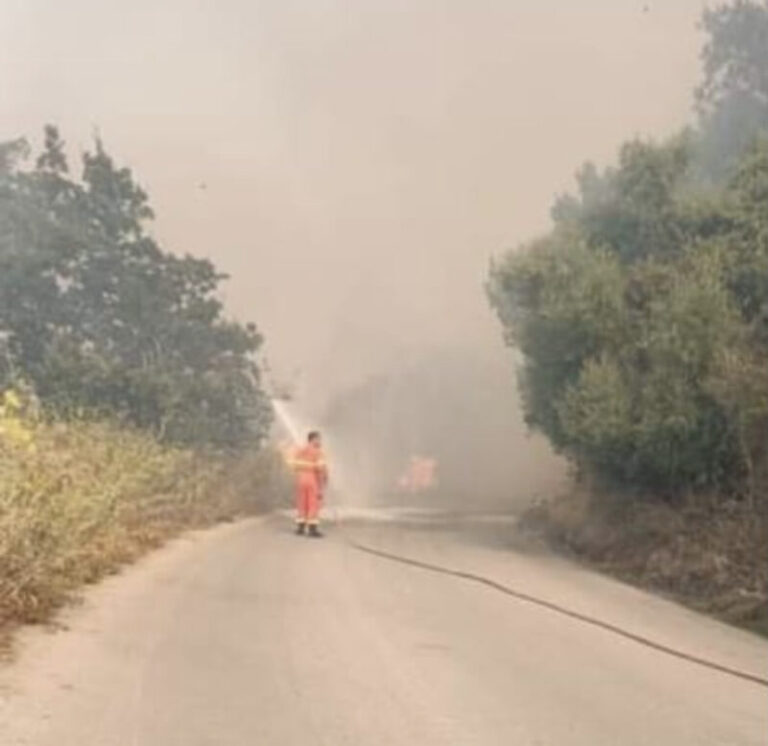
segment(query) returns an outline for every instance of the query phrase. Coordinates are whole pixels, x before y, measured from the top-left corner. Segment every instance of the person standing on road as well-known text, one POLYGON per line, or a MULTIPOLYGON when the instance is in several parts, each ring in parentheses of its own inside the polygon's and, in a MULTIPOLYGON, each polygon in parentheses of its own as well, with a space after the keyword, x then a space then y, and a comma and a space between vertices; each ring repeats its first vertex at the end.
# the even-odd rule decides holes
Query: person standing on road
POLYGON ((311 537, 318 537, 322 536, 319 530, 319 517, 323 494, 328 480, 328 471, 322 447, 320 433, 316 431, 311 431, 308 436, 306 445, 299 448, 295 454, 292 464, 296 474, 296 496, 297 502, 296 533, 300 535, 307 533, 311 537))

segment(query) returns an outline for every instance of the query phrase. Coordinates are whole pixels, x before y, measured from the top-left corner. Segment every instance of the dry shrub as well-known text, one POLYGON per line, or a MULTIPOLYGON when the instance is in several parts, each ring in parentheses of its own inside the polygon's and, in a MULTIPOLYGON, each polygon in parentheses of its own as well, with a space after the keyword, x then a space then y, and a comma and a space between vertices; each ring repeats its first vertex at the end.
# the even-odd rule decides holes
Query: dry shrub
POLYGON ((280 499, 284 483, 282 460, 267 450, 241 457, 224 457, 163 446, 146 434, 103 423, 75 422, 47 424, 20 415, 0 408, 0 628, 14 622, 41 622, 79 586, 102 577, 182 529, 200 527, 272 506, 280 499))
POLYGON ((600 568, 627 581, 665 593, 690 606, 764 633, 768 633, 768 564, 764 561, 768 543, 768 523, 764 514, 756 513, 746 501, 725 502, 700 495, 676 505, 649 499, 644 500, 601 491, 590 485, 589 489, 576 486, 573 492, 535 506, 521 518, 521 530, 539 536, 600 568))

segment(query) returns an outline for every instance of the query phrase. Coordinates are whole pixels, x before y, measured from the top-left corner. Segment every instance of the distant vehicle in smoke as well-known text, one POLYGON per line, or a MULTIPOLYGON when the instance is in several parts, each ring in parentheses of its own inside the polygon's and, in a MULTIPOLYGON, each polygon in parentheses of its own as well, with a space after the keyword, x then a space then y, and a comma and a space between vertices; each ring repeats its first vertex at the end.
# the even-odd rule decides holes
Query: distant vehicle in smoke
POLYGON ((437 460, 433 458, 420 456, 417 455, 412 457, 405 471, 398 480, 398 488, 403 491, 413 494, 423 493, 434 489, 437 485, 437 460))

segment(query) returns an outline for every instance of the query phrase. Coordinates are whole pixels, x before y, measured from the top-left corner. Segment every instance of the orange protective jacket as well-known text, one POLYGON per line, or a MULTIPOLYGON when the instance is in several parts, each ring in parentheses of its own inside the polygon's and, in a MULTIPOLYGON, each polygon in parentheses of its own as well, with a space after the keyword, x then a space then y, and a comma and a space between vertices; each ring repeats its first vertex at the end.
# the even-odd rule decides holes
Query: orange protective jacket
POLYGON ((297 483, 314 486, 321 492, 326 486, 328 479, 328 471, 324 454, 321 447, 312 444, 308 444, 299 448, 294 454, 290 463, 297 475, 297 483))

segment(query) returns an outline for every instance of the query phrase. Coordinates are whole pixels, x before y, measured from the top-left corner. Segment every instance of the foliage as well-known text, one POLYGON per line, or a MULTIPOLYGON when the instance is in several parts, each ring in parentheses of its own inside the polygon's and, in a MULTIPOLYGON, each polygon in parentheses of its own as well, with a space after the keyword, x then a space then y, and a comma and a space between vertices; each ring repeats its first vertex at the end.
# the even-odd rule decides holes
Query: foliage
POLYGON ((589 163, 577 175, 577 194, 560 196, 552 209, 554 227, 548 235, 493 264, 487 289, 508 341, 524 354, 520 380, 529 425, 542 430, 558 449, 596 473, 626 486, 671 496, 692 490, 743 495, 753 502, 768 490, 768 113, 768 1, 740 0, 705 10, 702 25, 709 38, 703 51, 703 80, 696 92, 699 126, 659 144, 632 140, 621 148, 617 165, 602 172, 589 163))
POLYGON ((0 145, 0 382, 29 381, 43 402, 59 411, 85 411, 115 415, 139 427, 151 429, 167 441, 231 446, 263 438, 269 423, 269 409, 261 388, 255 356, 262 340, 254 326, 226 321, 216 294, 223 277, 209 261, 164 252, 146 228, 153 215, 146 193, 137 185, 130 170, 117 167, 97 138, 93 151, 84 154, 81 180, 71 178, 63 144, 55 127, 45 129, 45 145, 32 168, 24 168, 30 150, 23 140, 0 145))
POLYGON ((753 142, 756 135, 768 132, 768 1, 738 0, 734 3, 722 5, 705 10, 702 25, 709 38, 703 50, 704 78, 696 93, 702 133, 702 140, 699 153, 705 172, 717 178, 729 173, 740 156, 753 142))
POLYGON ((178 531, 266 508, 284 496, 284 471, 280 459, 265 449, 243 457, 207 456, 190 450, 162 445, 146 433, 110 424, 71 419, 55 422, 40 419, 30 398, 12 391, 4 393, 0 421, 0 629, 9 622, 42 620, 83 582, 91 582, 178 531))
POLYGON ((632 143, 624 147, 618 166, 601 174, 590 168, 581 174, 579 195, 558 201, 552 234, 504 258, 492 268, 488 292, 504 326, 506 338, 524 353, 521 381, 529 424, 542 430, 559 449, 595 471, 623 484, 671 495, 697 488, 756 495, 756 475, 768 464, 768 366, 768 286, 766 270, 768 231, 768 145, 758 146, 746 156, 728 188, 701 194, 687 177, 686 141, 677 139, 665 144, 632 143))
POLYGON ((682 505, 645 501, 627 501, 626 494, 601 491, 598 484, 577 484, 568 493, 537 504, 523 515, 519 525, 525 536, 544 540, 595 567, 636 585, 657 591, 697 610, 712 614, 726 621, 768 634, 768 565, 765 561, 766 525, 764 517, 745 501, 723 500, 722 496, 699 495, 682 505))

